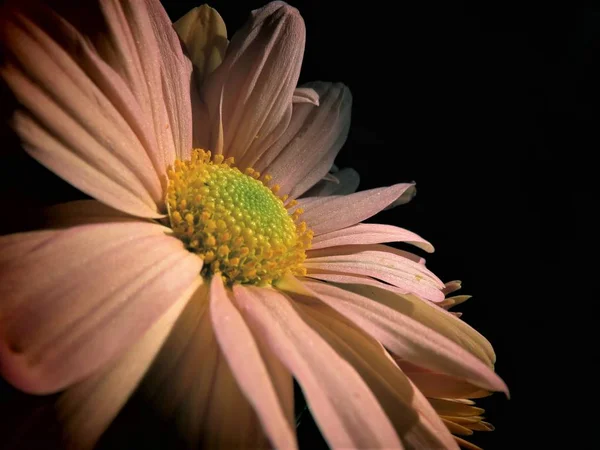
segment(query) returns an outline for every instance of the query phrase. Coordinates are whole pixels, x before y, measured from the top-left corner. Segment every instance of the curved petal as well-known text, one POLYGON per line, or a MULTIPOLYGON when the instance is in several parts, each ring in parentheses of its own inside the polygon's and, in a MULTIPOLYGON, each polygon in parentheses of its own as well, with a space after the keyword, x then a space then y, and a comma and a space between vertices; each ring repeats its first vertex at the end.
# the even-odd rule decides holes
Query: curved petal
POLYGON ((95 38, 101 56, 126 82, 141 110, 152 140, 150 153, 158 173, 164 175, 168 166, 173 163, 175 158, 188 159, 191 154, 192 134, 192 121, 190 95, 190 88, 192 77, 192 64, 184 54, 181 43, 166 12, 158 0, 134 1, 100 0, 100 8, 110 31, 95 38))
POLYGON ((337 195, 346 195, 354 193, 358 188, 360 181, 360 177, 358 172, 351 168, 344 168, 334 173, 337 180, 337 183, 329 181, 324 178, 302 195, 306 197, 321 197, 337 195))
POLYGON ((380 224, 362 224, 362 223, 347 228, 319 235, 313 239, 311 249, 317 249, 336 246, 362 244, 372 244, 392 242, 408 242, 430 253, 434 251, 433 247, 430 243, 414 233, 396 226, 380 224))
POLYGON ((172 25, 184 44, 194 67, 193 73, 198 86, 202 85, 204 79, 218 67, 223 60, 228 44, 226 25, 217 10, 205 4, 191 10, 172 25))
POLYGON ((396 287, 403 293, 412 293, 424 299, 434 301, 444 301, 444 296, 441 290, 444 285, 425 265, 407 258, 405 253, 399 250, 380 245, 346 245, 348 246, 332 247, 308 252, 304 266, 310 271, 312 269, 367 276, 382 280, 396 287))
POLYGON ((382 346, 332 309, 321 303, 299 301, 297 305, 303 313, 303 318, 314 329, 342 356, 353 366, 367 383, 392 422, 405 447, 410 449, 443 448, 458 449, 451 435, 445 428, 437 414, 424 397, 388 356, 382 346))
POLYGON ((360 295, 326 284, 307 280, 303 282, 290 280, 289 282, 300 284, 317 298, 352 321, 394 353, 411 362, 430 369, 466 380, 471 383, 486 389, 508 393, 505 383, 485 364, 469 352, 436 331, 423 325, 412 318, 360 295))
POLYGON ((481 416, 486 410, 471 405, 472 402, 468 403, 464 403, 458 399, 442 399, 432 398, 428 400, 438 413, 445 416, 462 417, 481 416))
POLYGON ((184 249, 181 242, 164 234, 166 229, 156 224, 139 222, 113 223, 86 225, 63 229, 16 234, 0 237, 0 364, 0 371, 7 380, 20 389, 34 393, 54 392, 82 379, 122 352, 145 332, 183 293, 197 276, 202 266, 201 260, 184 249))
POLYGON ((196 281, 181 297, 123 356, 98 373, 71 387, 60 396, 56 406, 64 429, 64 435, 69 444, 69 448, 81 450, 92 449, 100 437, 127 401, 148 369, 167 337, 178 317, 201 281, 199 276, 196 281))
POLYGON ((183 57, 176 35, 165 21, 166 15, 156 1, 121 3, 105 1, 87 3, 84 11, 55 4, 50 8, 43 2, 9 2, 2 15, 1 42, 4 59, 0 72, 21 106, 14 115, 13 126, 21 138, 26 151, 45 166, 84 192, 116 208, 141 217, 160 217, 166 166, 172 162, 177 149, 191 147, 191 116, 189 86, 191 66, 183 57), (143 65, 144 70, 134 70, 136 65, 143 65), (111 36, 119 44, 110 45, 111 36))
POLYGON ((303 322, 286 297, 269 288, 259 288, 234 285, 235 301, 257 339, 264 339, 273 351, 288 368, 301 385, 312 413, 320 427, 325 438, 333 448, 370 448, 375 447, 402 448, 397 436, 375 397, 354 369, 346 362, 315 332, 303 322))
POLYGON ((431 371, 414 365, 406 361, 395 358, 395 360, 399 366, 419 389, 425 395, 429 398, 470 399, 486 397, 490 395, 489 391, 480 388, 462 379, 448 375, 431 371))
MULTIPOLYGON (((205 284, 198 289, 185 308, 136 393, 108 431, 105 438, 106 448, 120 447, 123 435, 119 427, 136 441, 143 440, 152 447, 169 448, 200 448, 253 449, 269 447, 269 442, 262 430, 258 417, 242 392, 219 345, 211 318, 209 286, 205 284), (143 420, 133 422, 129 420, 132 415, 143 420), (117 430, 115 435, 110 434, 113 430, 117 430), (113 443, 110 438, 119 440, 113 443)), ((267 360, 261 348, 261 355, 267 360)))
MULTIPOLYGON (((241 163, 245 155, 270 145, 282 134, 290 120, 293 97, 299 75, 305 41, 305 29, 303 20, 296 9, 282 2, 273 2, 260 9, 254 11, 245 26, 233 36, 222 64, 206 79, 203 88, 203 98, 209 110, 214 151, 221 125, 223 129, 223 153, 234 157, 241 163), (222 108, 222 118, 218 112, 222 108)), ((243 164, 238 164, 244 170, 243 164)))
POLYGON ((374 300, 418 321, 429 328, 433 329, 472 353, 491 368, 493 368, 496 358, 493 348, 487 339, 468 324, 449 313, 438 305, 423 301, 412 295, 403 295, 395 293, 376 287, 353 284, 341 286, 344 289, 374 300))
POLYGON ((294 104, 299 103, 307 103, 311 104, 315 106, 319 106, 319 94, 313 89, 309 87, 300 87, 295 89, 292 101, 294 104))
POLYGON ((269 375, 268 369, 263 361, 258 347, 242 316, 229 299, 224 287, 222 277, 214 276, 211 283, 210 294, 210 312, 217 341, 240 388, 254 408, 261 421, 264 429, 275 448, 297 449, 295 434, 292 430, 292 425, 286 418, 275 389, 269 375))
POLYGON ((269 173, 281 188, 280 193, 295 198, 304 193, 328 173, 336 156, 345 142, 349 131, 352 97, 348 88, 340 83, 315 82, 305 85, 317 91, 319 98, 319 107, 308 104, 294 105, 291 121, 283 135, 270 147, 256 164, 250 160, 243 161, 253 166, 259 171, 269 173))
POLYGON ((397 184, 389 187, 373 189, 344 196, 316 197, 298 199, 298 208, 304 208, 303 218, 314 232, 315 236, 354 225, 376 214, 400 197, 413 185, 405 183, 406 184, 397 184))

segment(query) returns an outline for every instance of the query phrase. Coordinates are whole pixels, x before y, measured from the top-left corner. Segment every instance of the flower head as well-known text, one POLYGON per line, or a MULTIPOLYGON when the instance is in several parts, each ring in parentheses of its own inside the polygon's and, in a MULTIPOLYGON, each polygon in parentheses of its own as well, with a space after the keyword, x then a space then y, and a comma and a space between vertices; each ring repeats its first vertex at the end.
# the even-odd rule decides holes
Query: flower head
POLYGON ((80 11, 30 0, 6 3, 1 12, 1 76, 20 103, 11 120, 27 154, 94 199, 58 205, 46 211, 47 228, 0 237, 0 366, 2 377, 19 389, 35 394, 59 393, 56 406, 68 446, 92 448, 131 397, 140 397, 166 420, 176 424, 177 442, 188 445, 296 448, 292 379, 296 379, 326 440, 332 447, 457 448, 449 430, 481 428, 479 419, 445 419, 440 409, 465 410, 424 393, 402 365, 406 364, 488 391, 507 390, 493 370, 494 352, 484 337, 438 305, 446 305, 444 286, 419 256, 383 244, 404 241, 430 252, 434 248, 418 235, 395 226, 360 223, 383 209, 409 200, 415 194, 412 183, 354 193, 358 176, 350 169, 329 173, 350 125, 351 94, 343 84, 318 82, 297 87, 305 41, 304 23, 297 9, 278 1, 253 12, 247 24, 228 41, 225 26, 217 12, 205 6, 195 9, 172 26, 158 1, 97 1, 80 11))

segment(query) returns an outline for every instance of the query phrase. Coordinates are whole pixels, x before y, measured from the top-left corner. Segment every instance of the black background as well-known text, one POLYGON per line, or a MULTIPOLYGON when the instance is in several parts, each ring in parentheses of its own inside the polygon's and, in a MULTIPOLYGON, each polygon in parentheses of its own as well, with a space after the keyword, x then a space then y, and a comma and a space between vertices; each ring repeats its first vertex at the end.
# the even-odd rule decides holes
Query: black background
MULTIPOLYGON (((481 402, 496 430, 491 433, 477 433, 468 439, 487 449, 577 447, 578 433, 568 427, 569 413, 561 409, 565 391, 563 338, 570 326, 565 296, 572 281, 566 254, 575 244, 576 211, 572 200, 578 191, 577 180, 586 122, 591 124, 594 116, 592 75, 596 73, 597 11, 591 8, 571 9, 519 1, 465 2, 457 1, 381 2, 313 1, 289 1, 300 10, 307 27, 307 43, 300 83, 313 80, 340 81, 348 85, 353 94, 353 121, 349 138, 336 162, 340 167, 355 167, 361 175, 360 190, 416 180, 418 194, 410 204, 379 214, 375 221, 406 227, 433 242, 437 252, 427 257, 429 267, 444 280, 462 279, 464 292, 475 297, 459 307, 465 320, 491 339, 498 356, 496 369, 511 388, 511 401, 498 394, 481 402)), ((264 1, 234 2, 222 0, 210 3, 224 18, 230 35, 244 23, 249 10, 264 5, 264 1)), ((306 449, 323 446, 310 418, 301 421, 299 439, 306 449)), ((197 4, 186 1, 164 1, 165 7, 174 21, 197 4)))
MULTIPOLYGON (((511 401, 498 394, 482 401, 488 419, 497 427, 493 433, 477 433, 468 439, 487 449, 577 447, 578 433, 572 428, 580 418, 560 405, 581 392, 565 389, 566 376, 575 369, 565 339, 577 317, 570 314, 573 286, 581 283, 574 269, 572 249, 584 241, 576 231, 578 213, 573 201, 580 191, 581 156, 589 149, 586 134, 596 122, 596 107, 600 98, 595 79, 599 79, 600 8, 560 8, 520 1, 472 1, 386 2, 308 1, 289 2, 300 9, 307 26, 307 43, 300 83, 313 80, 340 81, 348 85, 353 93, 353 121, 348 141, 335 162, 341 167, 354 167, 362 175, 359 190, 416 180, 418 194, 410 204, 379 214, 374 221, 402 226, 418 233, 434 244, 437 252, 427 257, 428 265, 442 280, 463 280, 463 291, 475 297, 457 309, 464 312, 463 319, 487 336, 494 346, 498 357, 496 369, 511 389, 511 401)), ((1 167, 0 179, 5 210, 11 211, 13 199, 35 192, 40 205, 70 196, 70 187, 55 181, 46 170, 10 152, 1 167), (31 174, 25 179, 16 167, 24 162, 31 174), (41 192, 36 187, 41 182, 51 187, 41 192)), ((210 3, 223 15, 230 35, 244 23, 250 11, 266 2, 221 0, 210 3)), ((324 448, 314 423, 305 414, 298 431, 303 448, 324 448)), ((162 1, 173 21, 200 3, 196 1, 162 1)), ((15 140, 3 127, 3 147, 14 146, 15 140)), ((2 220, 2 231, 10 231, 12 220, 2 220)))

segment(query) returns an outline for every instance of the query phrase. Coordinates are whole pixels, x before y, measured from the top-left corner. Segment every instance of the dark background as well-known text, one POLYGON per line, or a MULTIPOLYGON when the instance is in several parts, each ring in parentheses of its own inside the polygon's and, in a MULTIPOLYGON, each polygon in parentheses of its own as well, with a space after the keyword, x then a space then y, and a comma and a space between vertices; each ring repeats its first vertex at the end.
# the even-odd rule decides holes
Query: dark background
MULTIPOLYGON (((511 401, 498 394, 482 401, 487 417, 497 428, 493 433, 477 433, 468 439, 487 449, 577 447, 578 433, 568 427, 570 413, 560 408, 565 399, 564 350, 558 350, 569 327, 569 282, 577 279, 569 273, 568 253, 575 244, 576 211, 572 200, 578 191, 576 167, 584 144, 583 131, 595 118, 593 79, 600 56, 596 50, 598 8, 567 9, 519 1, 464 2, 456 1, 412 2, 363 2, 298 0, 288 2, 299 8, 307 26, 307 43, 300 83, 313 80, 340 81, 348 85, 353 94, 353 123, 348 141, 335 163, 356 168, 362 177, 359 190, 416 180, 418 195, 410 204, 378 215, 376 221, 403 226, 424 236, 436 246, 436 252, 428 257, 428 266, 444 280, 463 279, 463 291, 475 297, 459 307, 465 320, 489 338, 498 353, 497 370, 511 388, 511 401)), ((210 2, 224 17, 230 35, 244 23, 249 10, 262 6, 264 1, 233 2, 226 0, 210 2)), ((310 418, 303 418, 298 433, 305 448, 319 448, 322 443, 310 418)), ((163 1, 173 21, 198 4, 191 1, 163 1)))
MULTIPOLYGON (((581 284, 581 276, 575 273, 574 248, 586 241, 577 235, 579 209, 573 203, 581 191, 582 154, 593 149, 588 134, 597 122, 598 84, 600 77, 600 7, 561 8, 521 1, 358 2, 289 1, 301 11, 307 26, 307 45, 300 82, 319 80, 345 82, 353 92, 353 122, 348 140, 336 162, 340 167, 354 167, 361 174, 360 190, 415 180, 419 194, 410 204, 379 214, 375 220, 408 228, 432 242, 437 252, 427 257, 429 267, 445 281, 461 279, 464 292, 474 297, 459 307, 465 320, 490 339, 498 356, 496 369, 511 389, 511 401, 497 394, 480 402, 496 429, 493 433, 477 433, 468 439, 486 449, 578 447, 580 415, 569 402, 585 394, 583 387, 566 380, 580 370, 565 339, 580 317, 572 313, 577 299, 573 286, 581 284)), ((35 191, 40 205, 68 196, 71 189, 64 183, 42 192, 22 179, 22 171, 14 170, 22 156, 8 155, 0 168, 0 178, 5 211, 10 211, 20 192, 35 191)), ((265 4, 265 0, 240 2, 222 0, 210 2, 225 19, 230 35, 243 24, 251 10, 265 4)), ((298 431, 302 448, 325 448, 313 421, 304 414, 298 431)), ((171 18, 175 21, 200 1, 162 1, 171 18)), ((30 179, 41 183, 50 182, 48 170, 30 164, 30 179)), ((14 137, 2 130, 3 147, 15 145, 14 137)), ((10 231, 10 220, 0 222, 1 232, 10 231)))

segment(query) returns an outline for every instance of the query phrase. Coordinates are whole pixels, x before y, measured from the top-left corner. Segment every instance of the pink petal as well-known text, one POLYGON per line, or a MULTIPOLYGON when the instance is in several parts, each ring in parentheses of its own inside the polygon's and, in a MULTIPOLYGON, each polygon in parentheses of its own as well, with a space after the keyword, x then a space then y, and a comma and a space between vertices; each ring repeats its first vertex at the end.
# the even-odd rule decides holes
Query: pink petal
POLYGON ((191 153, 192 135, 192 123, 190 93, 192 65, 189 59, 185 56, 179 39, 167 14, 158 0, 134 1, 122 2, 114 0, 100 0, 100 7, 109 28, 109 36, 101 35, 100 54, 126 82, 138 103, 151 134, 151 156, 159 174, 165 174, 167 168, 175 158, 188 159, 191 153))
POLYGON ((469 352, 436 331, 423 325, 415 320, 388 307, 360 295, 326 284, 307 280, 302 283, 303 287, 312 292, 314 296, 348 318, 400 357, 426 368, 457 377, 488 390, 508 392, 505 384, 490 368, 469 352))
POLYGON ((335 173, 335 178, 337 179, 337 183, 332 183, 324 178, 302 195, 306 197, 322 197, 336 195, 346 195, 354 193, 358 188, 360 181, 360 177, 357 171, 351 168, 344 168, 335 173))
POLYGON ((394 286, 366 276, 353 274, 343 273, 327 270, 314 269, 312 268, 308 270, 306 277, 326 281, 330 281, 336 283, 361 284, 379 287, 393 292, 404 291, 400 289, 394 286))
POLYGON ((224 141, 223 153, 235 157, 243 170, 243 156, 270 145, 282 134, 290 120, 293 97, 299 75, 305 41, 305 29, 303 20, 296 9, 282 2, 273 2, 260 9, 254 11, 245 26, 233 36, 222 64, 206 79, 203 88, 203 98, 209 110, 213 140, 219 132, 220 123, 218 111, 222 92, 222 122, 224 141))
POLYGON ((322 234, 314 238, 312 244, 312 249, 316 249, 344 245, 387 243, 388 242, 408 242, 430 253, 434 251, 433 245, 416 234, 409 231, 392 225, 374 224, 362 224, 362 223, 344 229, 322 234))
POLYGON ((41 212, 42 220, 42 225, 38 228, 72 227, 70 226, 98 223, 121 222, 139 222, 139 220, 118 210, 114 209, 95 200, 80 200, 54 205, 45 209, 41 212))
POLYGON ((418 368, 404 361, 397 361, 400 367, 424 395, 433 398, 478 398, 485 397, 489 395, 488 391, 481 389, 465 380, 448 375, 429 371, 418 368))
POLYGON ((318 334, 305 324, 289 302, 284 296, 269 288, 244 287, 240 285, 234 285, 234 292, 237 305, 255 335, 260 336, 267 342, 272 350, 290 370, 302 387, 312 412, 326 440, 334 448, 402 447, 389 421, 375 397, 354 369, 337 354, 318 334))
POLYGON ((445 299, 441 289, 444 285, 439 279, 422 264, 408 259, 405 254, 393 248, 379 245, 348 245, 346 246, 334 247, 308 252, 304 265, 309 271, 313 269, 331 271, 339 273, 355 274, 377 278, 395 286, 403 293, 413 293, 424 299, 435 301, 441 301, 445 299))
POLYGON ((126 353, 104 369, 69 388, 58 400, 57 407, 64 429, 64 434, 72 448, 83 450, 93 448, 97 441, 113 420, 129 398, 148 369, 166 339, 176 320, 201 281, 199 276, 196 282, 159 320, 135 343, 128 349, 126 353))
MULTIPOLYGON (((160 422, 174 426, 177 432, 165 436, 161 430, 148 430, 143 421, 141 430, 131 429, 131 421, 126 421, 124 425, 135 437, 138 432, 145 436, 154 431, 161 439, 174 439, 164 448, 200 448, 251 449, 270 447, 253 408, 240 388, 228 364, 228 360, 220 349, 211 317, 208 285, 203 285, 195 293, 180 316, 167 340, 131 402, 131 406, 140 406, 140 410, 134 410, 136 414, 151 412, 151 417, 156 417, 160 422)), ((268 360, 274 357, 260 347, 261 355, 269 367, 268 360)), ((288 381, 291 389, 292 381, 288 373, 288 381)))
POLYGON ((274 181, 281 186, 280 193, 295 198, 302 194, 324 177, 329 171, 336 156, 345 142, 349 131, 352 97, 348 88, 340 83, 330 83, 319 82, 307 84, 319 94, 319 107, 308 104, 295 104, 292 113, 292 119, 285 132, 261 157, 257 163, 253 160, 247 160, 248 165, 255 165, 257 170, 268 173, 273 176, 274 181))
POLYGON ((403 195, 406 190, 410 188, 413 184, 397 184, 389 187, 373 189, 343 196, 300 198, 298 207, 305 210, 303 218, 314 232, 316 236, 329 232, 334 231, 354 225, 374 215, 403 195))
POLYGON ((415 197, 417 192, 416 188, 413 183, 413 185, 407 189, 404 193, 388 206, 383 209, 385 210, 389 210, 394 208, 405 204, 411 201, 415 197))
POLYGON ((380 344, 325 305, 299 299, 297 306, 303 313, 303 318, 314 329, 343 357, 353 366, 367 383, 392 422, 404 445, 408 448, 416 449, 435 448, 458 448, 437 414, 424 397, 388 356, 380 344))
MULTIPOLYGON (((182 61, 175 62, 176 49, 172 47, 165 52, 170 69, 158 73, 161 57, 153 27, 160 35, 161 45, 179 43, 169 39, 157 10, 157 2, 134 2, 132 16, 127 16, 120 8, 106 1, 99 4, 89 3, 86 10, 62 8, 51 9, 42 4, 27 3, 26 8, 14 1, 2 18, 2 48, 6 57, 0 73, 22 106, 14 115, 13 124, 26 149, 34 158, 84 192, 116 208, 141 217, 160 217, 157 207, 162 205, 165 160, 172 162, 174 155, 165 153, 165 147, 174 147, 174 135, 180 147, 189 147, 191 140, 191 119, 189 100, 189 76, 191 69, 179 49, 182 61), (120 24, 131 32, 137 30, 126 55, 121 55, 118 47, 111 47, 109 35, 118 33, 120 24), (170 98, 177 97, 176 112, 167 114, 162 96, 163 87, 168 90, 170 98), (153 71, 149 66, 124 82, 124 71, 137 63, 156 66, 153 71), (151 82, 152 72, 160 78, 151 82), (160 122, 160 129, 156 128, 153 118, 160 122), (146 5, 154 16, 150 21, 146 5)), ((122 43, 120 34, 114 42, 122 43)))
POLYGON ((292 430, 292 424, 287 421, 269 374, 256 343, 244 320, 229 298, 223 284, 222 277, 214 276, 211 283, 210 294, 211 301, 210 310, 216 337, 221 349, 240 388, 254 408, 261 421, 264 429, 275 448, 297 448, 295 434, 292 430))
POLYGON ((6 379, 20 389, 34 393, 54 392, 82 379, 122 352, 142 335, 183 293, 197 276, 202 266, 201 260, 183 249, 181 242, 164 234, 166 229, 156 224, 139 222, 124 222, 78 226, 71 228, 0 236, 0 322, 0 370, 6 379))
POLYGON ((307 103, 311 104, 315 106, 319 106, 319 95, 314 89, 307 87, 301 87, 295 89, 292 101, 295 103, 307 103))
POLYGON ((413 319, 453 341, 477 357, 489 367, 493 369, 496 358, 493 348, 487 339, 465 322, 457 318, 436 304, 424 301, 412 295, 403 295, 374 287, 352 284, 340 286, 344 289, 371 299, 387 306, 413 319))

